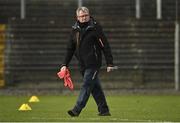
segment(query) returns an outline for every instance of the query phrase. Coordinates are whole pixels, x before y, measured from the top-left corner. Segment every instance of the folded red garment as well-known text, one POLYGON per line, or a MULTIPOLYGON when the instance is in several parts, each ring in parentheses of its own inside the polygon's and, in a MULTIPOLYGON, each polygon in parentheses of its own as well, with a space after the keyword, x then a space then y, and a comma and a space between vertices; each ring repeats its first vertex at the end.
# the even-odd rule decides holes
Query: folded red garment
POLYGON ((62 70, 59 72, 57 74, 60 79, 64 79, 64 86, 70 88, 72 91, 74 88, 74 86, 70 76, 70 73, 68 69, 64 70, 62 70))

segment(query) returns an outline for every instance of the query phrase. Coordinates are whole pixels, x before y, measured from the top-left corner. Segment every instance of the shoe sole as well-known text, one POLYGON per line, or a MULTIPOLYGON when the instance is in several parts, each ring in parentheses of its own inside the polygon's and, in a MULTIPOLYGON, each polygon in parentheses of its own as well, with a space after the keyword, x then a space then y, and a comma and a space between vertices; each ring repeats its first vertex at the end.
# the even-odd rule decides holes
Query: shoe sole
POLYGON ((102 114, 97 114, 100 116, 111 116, 111 114, 109 113, 106 113, 102 114))

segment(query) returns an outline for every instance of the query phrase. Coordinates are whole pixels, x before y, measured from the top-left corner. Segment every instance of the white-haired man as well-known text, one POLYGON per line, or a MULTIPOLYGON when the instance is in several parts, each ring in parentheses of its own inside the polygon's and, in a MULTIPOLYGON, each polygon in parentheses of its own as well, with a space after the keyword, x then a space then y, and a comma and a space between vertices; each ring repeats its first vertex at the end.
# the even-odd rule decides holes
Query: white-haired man
POLYGON ((70 39, 67 45, 67 50, 64 61, 62 65, 61 70, 65 70, 68 66, 68 65, 71 60, 74 53, 79 62, 80 68, 83 78, 83 83, 82 87, 80 91, 79 97, 73 109, 69 110, 68 113, 71 116, 79 116, 80 113, 85 106, 89 98, 90 94, 92 94, 92 95, 95 100, 98 107, 99 116, 109 116, 111 115, 107 104, 105 96, 101 87, 100 82, 98 77, 98 73, 102 63, 102 53, 103 51, 106 60, 107 66, 107 72, 109 72, 113 70, 113 58, 111 53, 111 49, 107 40, 102 30, 102 28, 90 15, 88 8, 84 7, 79 7, 76 11, 77 20, 72 28, 72 33, 71 31, 70 39))

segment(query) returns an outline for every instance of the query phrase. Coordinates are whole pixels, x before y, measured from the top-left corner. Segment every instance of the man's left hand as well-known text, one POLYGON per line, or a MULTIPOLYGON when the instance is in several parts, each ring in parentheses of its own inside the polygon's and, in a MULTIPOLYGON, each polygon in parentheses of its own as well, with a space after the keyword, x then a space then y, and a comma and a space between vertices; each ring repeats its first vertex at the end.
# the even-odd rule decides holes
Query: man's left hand
POLYGON ((112 67, 107 67, 107 72, 111 72, 111 71, 119 69, 118 68, 118 66, 112 66, 114 67, 110 66, 112 67))
POLYGON ((114 67, 107 67, 107 72, 109 72, 113 71, 114 67))

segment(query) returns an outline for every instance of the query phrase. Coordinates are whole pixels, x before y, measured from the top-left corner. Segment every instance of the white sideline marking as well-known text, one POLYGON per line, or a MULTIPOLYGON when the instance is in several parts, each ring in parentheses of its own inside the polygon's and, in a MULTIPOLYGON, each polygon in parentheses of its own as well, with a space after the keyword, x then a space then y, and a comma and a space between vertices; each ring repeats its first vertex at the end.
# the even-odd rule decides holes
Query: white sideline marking
MULTIPOLYGON (((44 119, 49 120, 68 120, 64 122, 67 122, 69 119, 69 121, 73 121, 78 119, 80 120, 82 120, 80 119, 89 121, 92 120, 100 120, 101 118, 94 117, 90 118, 78 117, 71 117, 67 118, 57 117, 52 118, 42 117, 32 117, 32 119, 39 119, 46 120, 44 119)), ((162 121, 148 120, 135 120, 133 121, 129 119, 114 118, 109 118, 109 122, 116 121, 120 120, 118 121, 121 122, 150 122, 163 123, 161 122, 166 123, 173 123, 170 121, 162 121)), ((104 123, 102 122, 97 122, 100 123, 104 123)), ((83 121, 78 121, 81 122, 83 121)), ((93 122, 88 122, 91 123, 93 122)), ((105 122, 107 122, 106 120, 105 122)))

